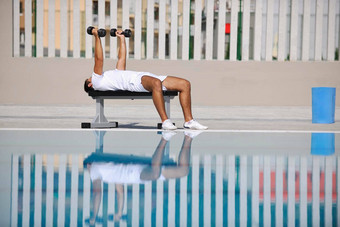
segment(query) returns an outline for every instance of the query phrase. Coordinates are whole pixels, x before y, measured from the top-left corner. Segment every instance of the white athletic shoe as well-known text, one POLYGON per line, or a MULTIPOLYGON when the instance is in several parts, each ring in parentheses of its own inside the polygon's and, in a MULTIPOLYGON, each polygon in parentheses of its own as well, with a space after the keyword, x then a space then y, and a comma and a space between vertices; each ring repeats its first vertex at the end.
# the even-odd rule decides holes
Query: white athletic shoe
POLYGON ((203 132, 202 130, 185 130, 184 132, 185 136, 188 136, 193 139, 194 138, 203 132))
POLYGON ((169 141, 175 134, 176 136, 176 132, 172 131, 163 131, 162 134, 163 139, 167 141, 169 141))
POLYGON ((188 122, 185 122, 183 126, 184 128, 194 130, 204 130, 208 129, 208 127, 203 125, 202 125, 195 120, 194 119, 188 122))
POLYGON ((167 130, 176 130, 177 128, 172 122, 170 119, 165 120, 162 124, 162 129, 167 130))

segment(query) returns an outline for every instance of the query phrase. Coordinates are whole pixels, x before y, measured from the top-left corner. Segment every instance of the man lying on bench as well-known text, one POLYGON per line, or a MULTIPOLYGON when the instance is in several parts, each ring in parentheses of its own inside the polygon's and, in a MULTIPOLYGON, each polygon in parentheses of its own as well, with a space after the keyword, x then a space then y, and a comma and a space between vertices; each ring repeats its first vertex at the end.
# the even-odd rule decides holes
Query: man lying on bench
POLYGON ((180 102, 183 112, 185 122, 183 126, 188 129, 203 130, 207 129, 208 127, 202 125, 193 119, 191 107, 191 86, 189 81, 181 78, 170 76, 158 76, 148 72, 144 72, 126 71, 126 50, 125 37, 122 33, 122 31, 117 31, 116 34, 120 41, 120 46, 118 56, 118 61, 116 65, 116 69, 103 72, 103 65, 104 59, 102 46, 100 38, 98 34, 98 29, 96 27, 91 31, 95 38, 95 59, 94 70, 91 77, 85 80, 84 87, 86 93, 92 89, 101 91, 112 90, 124 90, 136 92, 152 92, 152 99, 159 115, 162 121, 162 128, 166 130, 174 130, 178 128, 171 122, 166 113, 163 95, 163 90, 172 90, 179 91, 179 96, 180 102))

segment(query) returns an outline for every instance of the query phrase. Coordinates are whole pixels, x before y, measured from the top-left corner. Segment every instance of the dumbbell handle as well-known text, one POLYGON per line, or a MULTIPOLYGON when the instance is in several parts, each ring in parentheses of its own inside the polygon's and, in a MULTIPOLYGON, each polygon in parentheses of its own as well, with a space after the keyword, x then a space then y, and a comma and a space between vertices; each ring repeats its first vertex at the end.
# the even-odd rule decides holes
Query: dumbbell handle
MULTIPOLYGON (((124 35, 126 37, 130 37, 131 35, 131 31, 130 29, 126 29, 120 33, 122 34, 120 35, 124 35)), ((113 28, 112 30, 111 28, 110 34, 111 36, 116 37, 116 35, 117 29, 113 28)))

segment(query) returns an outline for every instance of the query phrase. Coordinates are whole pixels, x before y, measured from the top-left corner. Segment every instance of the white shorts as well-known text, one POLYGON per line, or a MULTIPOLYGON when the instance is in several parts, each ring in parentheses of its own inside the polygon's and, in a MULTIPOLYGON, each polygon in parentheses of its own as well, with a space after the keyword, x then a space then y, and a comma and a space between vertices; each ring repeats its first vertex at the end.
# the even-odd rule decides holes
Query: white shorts
MULTIPOLYGON (((141 82, 141 78, 144 76, 148 76, 159 79, 162 83, 167 77, 168 76, 160 75, 160 76, 147 72, 142 72, 138 74, 138 75, 133 82, 134 83, 130 83, 128 91, 141 92, 149 92, 143 86, 141 82)), ((164 91, 167 90, 165 86, 162 86, 162 90, 164 91)))
MULTIPOLYGON (((141 174, 145 168, 151 167, 150 165, 142 164, 128 164, 108 162, 109 163, 95 162, 91 164, 90 173, 90 177, 92 181, 99 179, 106 183, 133 184, 138 184, 150 182, 149 180, 144 180, 140 178, 141 174)), ((159 179, 163 181, 166 179, 161 173, 159 179)), ((163 170, 163 165, 162 168, 163 170)))

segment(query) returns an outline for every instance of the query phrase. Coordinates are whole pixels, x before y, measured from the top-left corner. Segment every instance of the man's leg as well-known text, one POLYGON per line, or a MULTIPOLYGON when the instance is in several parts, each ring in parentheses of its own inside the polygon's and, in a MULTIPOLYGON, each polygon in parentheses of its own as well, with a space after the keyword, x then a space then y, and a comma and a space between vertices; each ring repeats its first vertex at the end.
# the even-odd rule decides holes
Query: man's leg
POLYGON ((162 84, 160 80, 156 78, 148 76, 144 76, 141 78, 141 82, 144 88, 149 91, 152 92, 152 96, 154 104, 157 110, 162 121, 163 122, 168 119, 165 109, 164 99, 162 89, 162 84))
POLYGON ((176 166, 168 166, 162 169, 162 174, 166 179, 177 178, 178 178, 189 175, 190 163, 190 156, 191 150, 192 138, 188 136, 185 136, 183 142, 180 153, 179 152, 178 163, 176 166))
POLYGON ((168 141, 163 138, 162 137, 152 157, 152 159, 151 166, 149 166, 143 169, 142 173, 141 171, 140 179, 145 180, 155 180, 159 178, 161 172, 161 168, 163 160, 165 148, 168 141))
POLYGON ((182 109, 185 121, 186 122, 187 122, 193 119, 191 105, 191 86, 190 82, 184 79, 176 77, 168 76, 162 83, 167 89, 168 90, 176 90, 180 92, 179 97, 180 102, 182 109))

